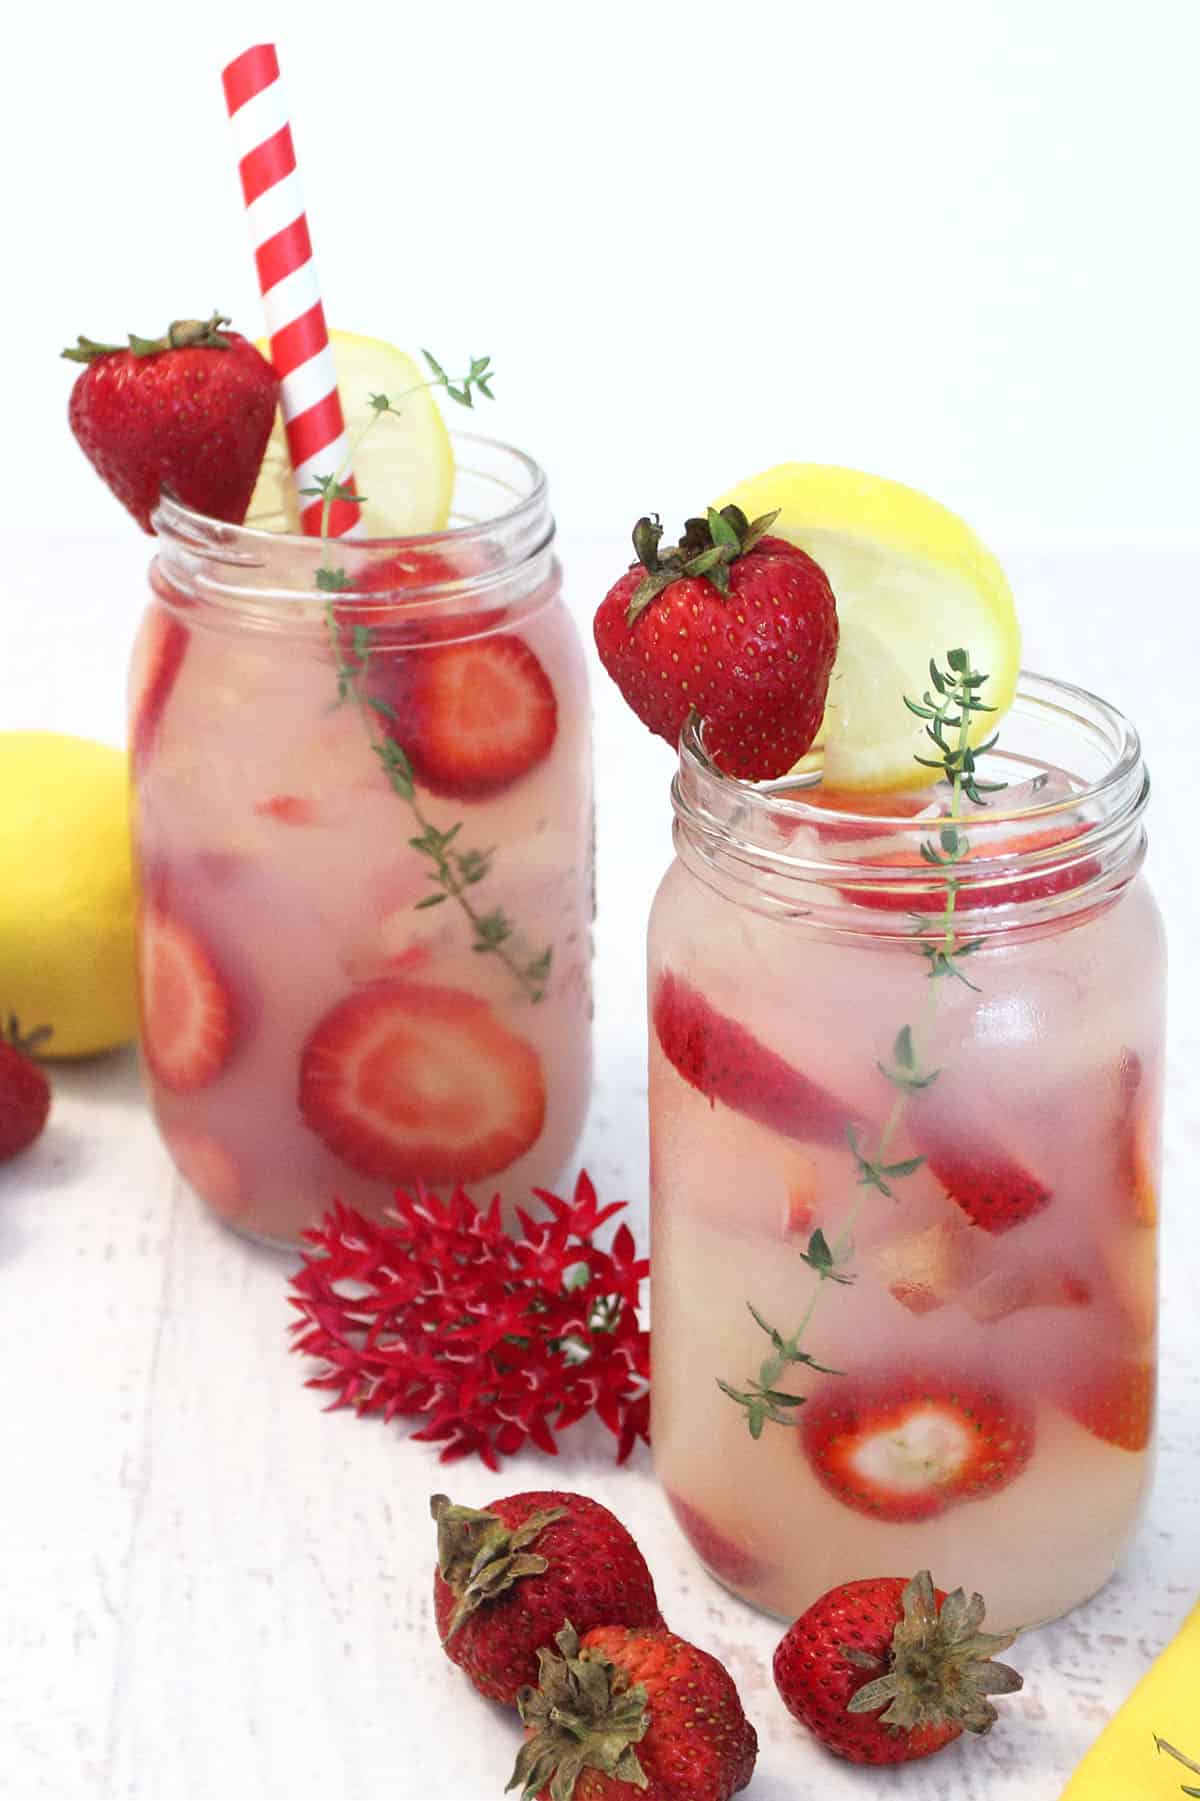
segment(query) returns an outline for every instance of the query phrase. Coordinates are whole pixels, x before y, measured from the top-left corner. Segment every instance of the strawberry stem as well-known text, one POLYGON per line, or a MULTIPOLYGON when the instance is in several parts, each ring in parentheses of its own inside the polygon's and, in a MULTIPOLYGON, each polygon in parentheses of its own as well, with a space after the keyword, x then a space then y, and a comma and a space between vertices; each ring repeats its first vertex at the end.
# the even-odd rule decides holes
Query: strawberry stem
POLYGON ((215 312, 206 320, 178 320, 171 323, 164 335, 156 339, 149 339, 130 333, 126 346, 101 343, 80 335, 75 346, 63 350, 62 357, 76 362, 89 363, 103 356, 118 352, 126 348, 138 358, 156 355, 171 349, 196 348, 229 349, 231 340, 219 329, 231 322, 228 316, 215 312))

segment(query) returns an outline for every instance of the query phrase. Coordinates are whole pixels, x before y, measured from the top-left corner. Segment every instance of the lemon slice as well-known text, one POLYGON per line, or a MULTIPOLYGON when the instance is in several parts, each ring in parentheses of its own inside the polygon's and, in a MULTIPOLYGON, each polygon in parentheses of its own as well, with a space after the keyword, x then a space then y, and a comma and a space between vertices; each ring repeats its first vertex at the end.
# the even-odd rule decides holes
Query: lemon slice
MULTIPOLYGON (((433 393, 423 385, 427 377, 409 355, 382 340, 331 330, 330 337, 342 406, 351 443, 373 417, 370 395, 383 393, 400 408, 400 417, 389 414, 375 420, 365 441, 354 451, 353 466, 358 491, 365 496, 362 514, 367 534, 372 537, 409 536, 445 528, 456 474, 449 435, 433 393)), ((298 532, 299 514, 281 413, 275 423, 246 519, 246 524, 263 529, 298 532)), ((269 355, 265 340, 257 348, 269 355)))
POLYGON ((787 462, 748 479, 724 494, 715 505, 736 504, 752 519, 779 508, 772 531, 805 549, 826 572, 837 600, 840 640, 818 746, 801 767, 821 762, 826 783, 840 789, 892 791, 928 785, 931 773, 913 760, 930 749, 919 721, 903 706, 905 694, 917 700, 930 685, 930 657, 944 667, 948 650, 966 648, 975 669, 989 676, 980 696, 997 712, 978 715, 971 740, 980 743, 1014 699, 1020 659, 1020 633, 1010 586, 1000 564, 963 520, 929 497, 902 484, 846 468, 787 462))

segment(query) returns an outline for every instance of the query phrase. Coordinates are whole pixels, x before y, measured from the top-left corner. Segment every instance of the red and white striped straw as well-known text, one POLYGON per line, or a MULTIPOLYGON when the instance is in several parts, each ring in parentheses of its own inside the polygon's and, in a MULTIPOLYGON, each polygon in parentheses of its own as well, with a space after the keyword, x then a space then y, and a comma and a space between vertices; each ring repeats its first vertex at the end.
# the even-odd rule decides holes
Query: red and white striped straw
MULTIPOLYGON (((281 381, 281 404, 296 490, 314 486, 314 478, 340 471, 349 449, 293 146, 286 99, 274 44, 259 44, 243 52, 222 71, 223 87, 234 134, 273 363, 281 381)), ((349 501, 332 503, 329 528, 331 535, 345 537, 361 534, 361 509, 349 501)), ((321 534, 322 501, 300 497, 300 526, 308 536, 321 534)), ((353 488, 353 475, 346 473, 342 482, 353 488)))

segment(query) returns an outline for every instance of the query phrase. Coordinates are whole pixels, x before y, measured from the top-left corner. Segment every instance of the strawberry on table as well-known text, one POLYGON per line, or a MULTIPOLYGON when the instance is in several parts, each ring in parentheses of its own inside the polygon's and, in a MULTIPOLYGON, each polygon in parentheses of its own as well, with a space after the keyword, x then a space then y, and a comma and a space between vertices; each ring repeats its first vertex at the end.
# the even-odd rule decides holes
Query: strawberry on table
POLYGON ((948 1595, 934 1586, 927 1570, 910 1579, 880 1578, 848 1582, 826 1593, 791 1626, 775 1651, 774 1680, 787 1709, 833 1754, 859 1764, 884 1765, 930 1756, 966 1732, 986 1734, 999 1716, 988 1696, 1019 1691, 1024 1681, 1014 1669, 991 1659, 1014 1642, 1016 1634, 988 1634, 980 1631, 986 1610, 978 1593, 969 1600, 961 1588, 948 1595))
POLYGON ((152 532, 151 516, 164 491, 195 510, 231 523, 241 523, 247 511, 272 428, 280 385, 272 366, 242 334, 223 330, 229 320, 215 313, 206 321, 175 321, 163 337, 149 341, 130 334, 128 349, 82 338, 62 355, 87 365, 72 389, 69 408, 70 428, 98 473, 147 532, 152 532))
POLYGON ((567 1617, 581 1621, 585 1631, 598 1624, 641 1627, 661 1624, 652 1577, 632 1536, 608 1509, 584 1495, 558 1491, 532 1491, 501 1497, 480 1511, 453 1504, 444 1494, 432 1497, 431 1510, 437 1523, 438 1567, 434 1582, 434 1610, 439 1636, 448 1657, 463 1669, 481 1695, 514 1706, 521 1688, 538 1680, 538 1651, 550 1646, 567 1617))
POLYGON ((422 1180, 433 1185, 476 1180, 506 1168, 533 1145, 542 1130, 547 1102, 541 1062, 533 1048, 504 1025, 486 1002, 464 991, 398 979, 365 985, 335 1005, 316 1025, 300 1053, 299 1106, 306 1123, 338 1158, 361 1173, 396 1183, 422 1180))
POLYGON ((176 1092, 192 1092, 208 1086, 221 1074, 236 1049, 237 1021, 230 989, 206 943, 189 925, 157 904, 146 905, 140 932, 139 955, 143 1049, 150 1071, 162 1085, 176 1092))
POLYGON ((717 1101, 796 1141, 844 1145, 852 1115, 838 1099, 753 1036, 743 1025, 714 1009, 701 992, 669 969, 661 974, 651 1002, 652 1025, 664 1054, 680 1075, 710 1101, 717 1101))
POLYGON ((518 1703, 528 1734, 508 1787, 521 1790, 522 1801, 716 1801, 726 1801, 749 1784, 757 1757, 757 1734, 746 1718, 732 1678, 716 1658, 666 1630, 600 1626, 580 1636, 568 1620, 555 1637, 559 1655, 545 1649, 540 1654, 539 1686, 523 1690, 518 1703))
POLYGON ((768 534, 774 513, 750 522, 735 505, 688 522, 683 541, 669 551, 661 548, 662 527, 655 519, 640 519, 632 537, 639 561, 610 589, 595 616, 594 634, 601 661, 642 723, 674 746, 689 715, 694 711, 704 722, 706 748, 728 775, 757 781, 783 775, 810 749, 820 727, 839 636, 834 595, 821 568, 799 548, 768 534))
POLYGON ((920 1374, 896 1370, 873 1375, 837 1376, 816 1392, 803 1409, 798 1428, 803 1449, 820 1483, 844 1505, 882 1521, 907 1522, 930 1519, 961 1503, 982 1499, 1003 1489, 1021 1474, 1034 1452, 1035 1428, 1031 1410, 981 1382, 934 1373, 920 1374))
POLYGON ((33 1053, 52 1033, 48 1026, 22 1036, 17 1020, 10 1017, 5 1029, 0 1030, 0 1162, 5 1162, 33 1144, 44 1130, 51 1103, 51 1089, 46 1075, 33 1059, 33 1053))

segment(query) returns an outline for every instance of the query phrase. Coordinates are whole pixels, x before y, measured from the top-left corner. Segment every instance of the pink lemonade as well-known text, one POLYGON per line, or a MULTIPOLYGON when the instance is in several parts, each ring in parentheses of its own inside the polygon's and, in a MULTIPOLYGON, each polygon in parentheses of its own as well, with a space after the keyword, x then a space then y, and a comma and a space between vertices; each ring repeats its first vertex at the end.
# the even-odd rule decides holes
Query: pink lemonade
POLYGON ((223 525, 164 502, 151 604, 135 654, 130 735, 135 778, 144 1058, 158 1128, 183 1175, 223 1219, 255 1237, 292 1243, 335 1199, 377 1213, 397 1187, 470 1185, 479 1199, 498 1192, 509 1208, 566 1173, 582 1126, 590 1085, 591 776, 586 674, 576 630, 563 604, 545 484, 535 464, 501 446, 468 439, 470 469, 459 471, 454 530, 422 539, 333 545, 223 525), (322 566, 344 570, 336 588, 317 587, 322 566))
POLYGON ((963 820, 971 851, 956 864, 952 941, 943 931, 947 876, 919 848, 943 845, 947 789, 854 801, 789 781, 754 787, 721 775, 689 727, 674 788, 677 856, 654 905, 649 948, 653 1292, 653 1431, 657 1470, 681 1526, 712 1575, 759 1607, 790 1620, 839 1582, 930 1567, 938 1584, 983 1592, 995 1630, 1045 1620, 1084 1600, 1113 1573, 1149 1484, 1155 1371, 1156 1233, 1163 1032, 1163 945, 1157 910, 1142 878, 1146 779, 1136 735, 1110 707, 1068 686, 1027 676, 985 773, 1010 784, 963 820))

